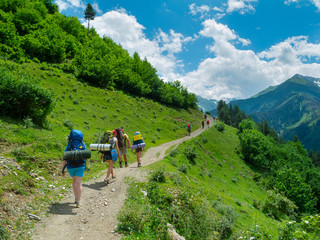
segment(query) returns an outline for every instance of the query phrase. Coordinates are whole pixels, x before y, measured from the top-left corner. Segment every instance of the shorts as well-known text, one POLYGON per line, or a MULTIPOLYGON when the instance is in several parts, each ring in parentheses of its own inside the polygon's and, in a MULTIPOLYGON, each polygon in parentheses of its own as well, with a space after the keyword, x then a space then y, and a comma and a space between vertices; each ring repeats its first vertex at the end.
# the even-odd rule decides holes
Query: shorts
POLYGON ((140 152, 144 149, 140 147, 141 148, 136 148, 136 152, 140 152))
POLYGON ((71 177, 77 176, 79 177, 83 177, 85 169, 85 166, 80 166, 82 167, 71 168, 67 168, 68 171, 71 177))
POLYGON ((121 147, 123 148, 119 148, 119 153, 122 155, 127 155, 127 148, 125 147, 121 147))
POLYGON ((103 159, 104 161, 111 160, 112 160, 111 152, 109 150, 107 153, 106 151, 103 155, 103 159))

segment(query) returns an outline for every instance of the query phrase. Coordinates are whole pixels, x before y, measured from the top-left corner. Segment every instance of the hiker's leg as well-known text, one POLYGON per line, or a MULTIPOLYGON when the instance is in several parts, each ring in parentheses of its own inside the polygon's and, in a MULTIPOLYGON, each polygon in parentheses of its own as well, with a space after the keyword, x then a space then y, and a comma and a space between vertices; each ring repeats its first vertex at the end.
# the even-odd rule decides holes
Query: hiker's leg
POLYGON ((74 200, 79 201, 80 201, 81 197, 82 189, 82 177, 74 176, 73 178, 73 182, 72 184, 74 193, 77 198, 77 199, 74 200))
POLYGON ((137 154, 139 155, 138 159, 138 163, 142 163, 141 162, 142 151, 141 151, 137 154))
POLYGON ((120 152, 119 157, 119 161, 121 164, 122 160, 122 154, 120 152))
POLYGON ((108 164, 108 165, 107 177, 105 178, 109 178, 110 174, 113 176, 113 160, 107 160, 108 164))
POLYGON ((127 167, 127 155, 124 155, 125 166, 126 165, 127 167))

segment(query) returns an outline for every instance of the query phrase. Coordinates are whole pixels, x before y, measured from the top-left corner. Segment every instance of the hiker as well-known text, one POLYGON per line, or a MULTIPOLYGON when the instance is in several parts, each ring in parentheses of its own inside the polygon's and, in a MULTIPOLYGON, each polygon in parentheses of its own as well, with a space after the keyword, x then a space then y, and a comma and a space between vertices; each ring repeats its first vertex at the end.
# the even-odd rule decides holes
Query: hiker
POLYGON ((204 120, 202 120, 201 125, 202 125, 202 129, 204 129, 204 120))
MULTIPOLYGON (((86 159, 78 159, 74 160, 64 160, 62 164, 62 176, 66 176, 64 171, 66 167, 69 173, 72 178, 72 186, 75 197, 75 203, 77 208, 81 207, 80 206, 80 202, 82 191, 82 178, 84 174, 85 169, 85 165, 86 159)), ((83 133, 79 130, 71 130, 70 134, 68 137, 68 143, 66 148, 64 152, 70 151, 81 150, 86 150, 86 146, 84 142, 83 141, 83 133)))
POLYGON ((204 118, 207 119, 207 114, 204 114, 204 118))
POLYGON ((117 133, 116 138, 117 136, 119 151, 119 160, 120 168, 122 168, 122 155, 123 155, 125 163, 125 167, 128 167, 127 158, 127 148, 130 148, 130 144, 128 135, 124 133, 123 127, 116 129, 117 133))
POLYGON ((187 124, 187 128, 188 136, 190 136, 191 132, 191 125, 189 124, 187 124))
POLYGON ((113 179, 117 177, 114 175, 113 166, 113 162, 116 161, 115 155, 112 153, 117 153, 117 155, 119 155, 119 151, 117 138, 116 137, 117 133, 116 130, 112 130, 114 131, 107 131, 104 136, 104 139, 100 142, 103 143, 107 143, 111 145, 110 148, 110 150, 108 151, 103 152, 103 160, 108 162, 108 167, 107 174, 104 180, 105 183, 109 184, 112 178, 113 179), (111 174, 111 178, 110 180, 110 176, 111 174))
POLYGON ((141 167, 141 160, 142 152, 144 148, 145 144, 141 135, 140 132, 137 131, 133 136, 133 145, 131 146, 131 150, 132 152, 134 148, 135 149, 137 160, 138 167, 141 167))
POLYGON ((209 123, 210 125, 209 119, 206 120, 207 126, 209 129, 209 123))

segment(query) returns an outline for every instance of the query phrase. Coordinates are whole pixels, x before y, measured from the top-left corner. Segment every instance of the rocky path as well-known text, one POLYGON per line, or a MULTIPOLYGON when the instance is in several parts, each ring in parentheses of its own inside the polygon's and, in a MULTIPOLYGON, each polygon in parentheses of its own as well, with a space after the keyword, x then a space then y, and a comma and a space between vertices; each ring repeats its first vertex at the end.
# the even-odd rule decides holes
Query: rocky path
MULTIPOLYGON (((127 183, 125 183, 125 177, 133 177, 142 180, 147 174, 143 167, 137 168, 136 163, 132 163, 126 168, 119 168, 115 169, 116 181, 106 185, 103 180, 106 174, 106 171, 99 177, 83 184, 81 203, 81 208, 75 208, 73 192, 71 192, 58 204, 50 207, 49 210, 50 215, 35 226, 32 240, 56 240, 60 239, 73 240, 77 240, 81 239, 88 240, 113 240, 122 239, 115 231, 117 226, 117 219, 116 215, 123 205, 126 198, 127 183)), ((144 154, 142 158, 142 167, 151 164, 164 158, 166 150, 173 146, 175 147, 184 141, 196 136, 206 130, 207 126, 203 129, 199 129, 191 133, 191 136, 187 136, 180 139, 169 142, 153 148, 149 148, 144 154)), ((212 125, 212 118, 210 124, 212 125)))

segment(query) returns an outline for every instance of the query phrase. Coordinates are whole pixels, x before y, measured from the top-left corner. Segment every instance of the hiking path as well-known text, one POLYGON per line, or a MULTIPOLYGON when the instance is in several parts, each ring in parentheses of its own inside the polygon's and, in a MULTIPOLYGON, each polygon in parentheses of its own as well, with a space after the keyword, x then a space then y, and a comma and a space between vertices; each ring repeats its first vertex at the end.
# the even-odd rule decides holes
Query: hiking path
MULTIPOLYGON (((148 149, 142 157, 142 168, 137 168, 137 163, 131 163, 127 168, 118 168, 114 169, 116 177, 115 181, 107 185, 103 181, 106 175, 107 169, 96 178, 82 184, 81 208, 75 208, 73 191, 69 190, 65 197, 57 204, 51 205, 48 209, 49 216, 43 219, 35 225, 32 234, 32 240, 55 240, 59 239, 74 240, 117 240, 123 237, 116 232, 118 220, 117 219, 117 214, 125 202, 128 185, 125 180, 126 177, 132 177, 138 180, 144 180, 147 174, 143 167, 144 166, 151 164, 164 158, 167 150, 171 147, 175 148, 182 142, 197 136, 209 128, 205 125, 204 129, 200 128, 193 132, 188 136, 148 149)), ((210 127, 213 126, 213 119, 210 118, 210 127)))

